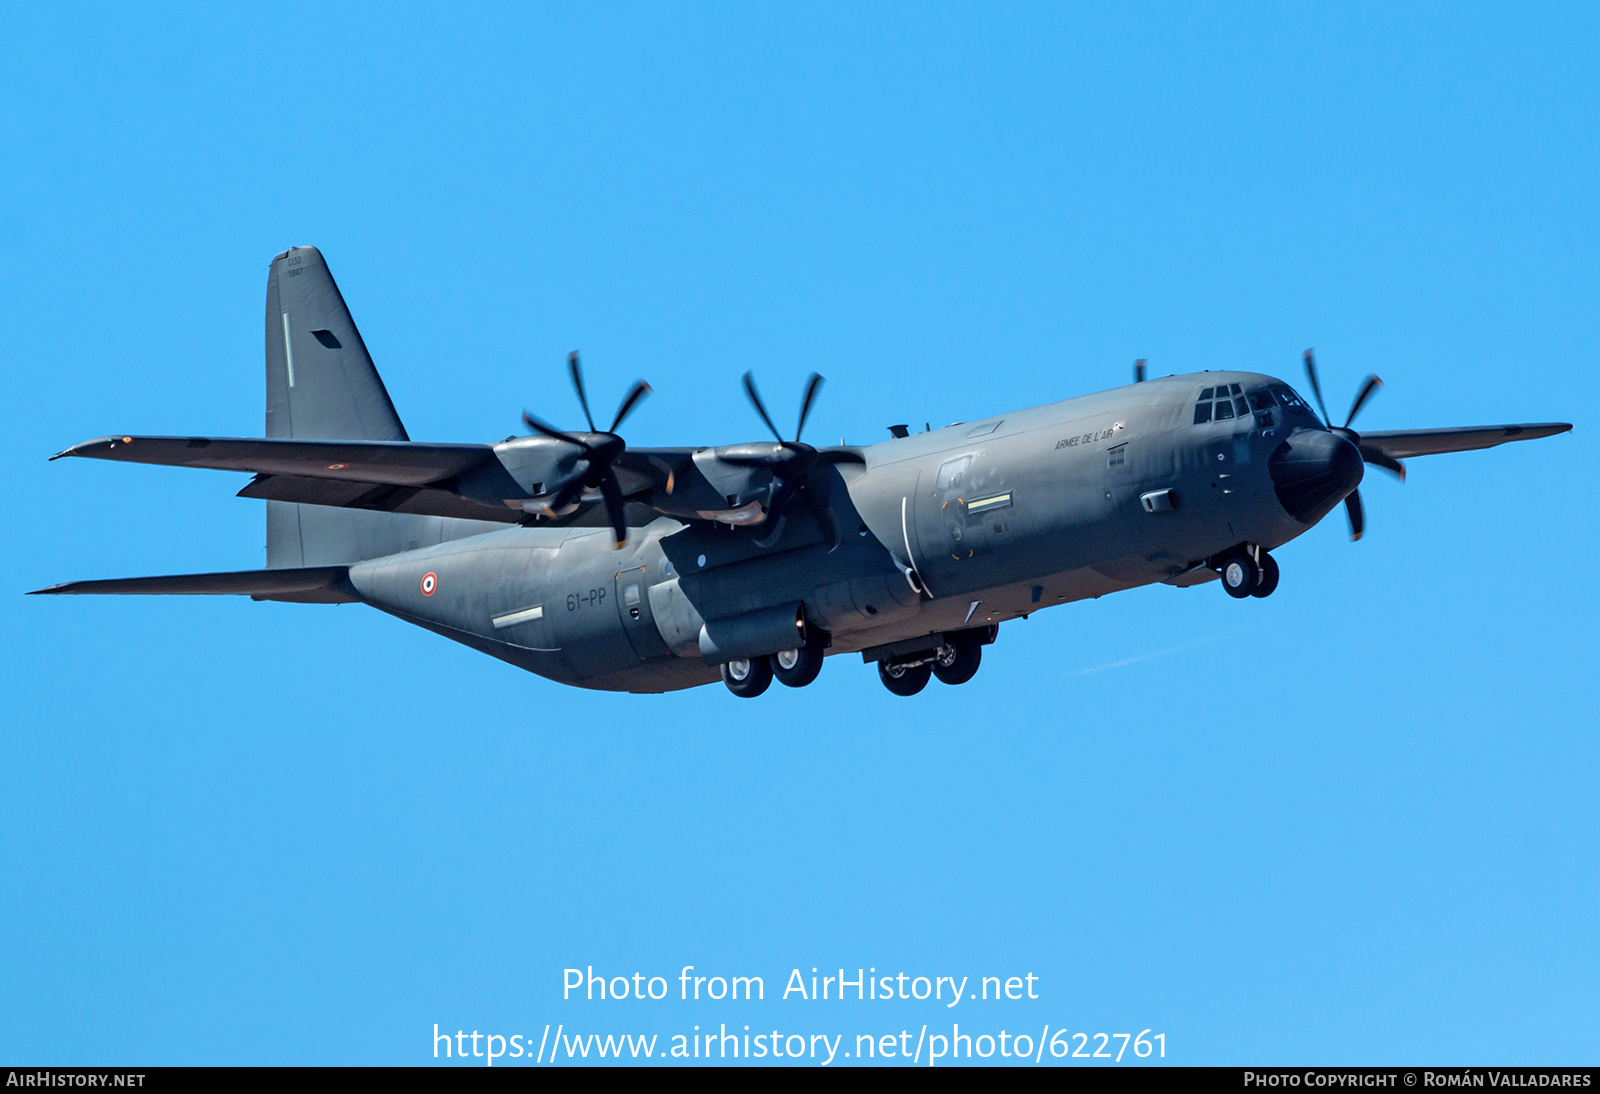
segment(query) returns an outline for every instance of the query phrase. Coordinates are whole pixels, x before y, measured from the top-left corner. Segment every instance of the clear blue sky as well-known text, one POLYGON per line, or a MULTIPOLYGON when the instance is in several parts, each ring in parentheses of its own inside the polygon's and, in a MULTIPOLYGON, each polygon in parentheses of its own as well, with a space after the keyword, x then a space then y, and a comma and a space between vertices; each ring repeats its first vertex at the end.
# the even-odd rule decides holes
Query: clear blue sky
POLYGON ((0 354, 5 363, 0 882, 0 1059, 41 1063, 412 1062, 431 1060, 431 1030, 681 1033, 716 1024, 851 1035, 962 1020, 964 1030, 1163 1031, 1176 1062, 1593 1062, 1600 963, 1594 682, 1597 272, 1597 30, 1593 6, 1319 6, 519 6, 435 15, 414 9, 11 7, 0 18, 6 58, 0 354), (1239 366, 1299 380, 1299 351, 1314 344, 1337 409, 1369 370, 1388 382, 1361 422, 1379 428, 1567 419, 1571 436, 1417 462, 1406 485, 1371 476, 1366 540, 1352 546, 1339 515, 1280 552, 1282 585, 1270 601, 1231 602, 1218 588, 1138 590, 1008 623, 973 684, 896 700, 861 663, 831 659, 816 686, 744 703, 717 686, 658 698, 563 689, 367 609, 255 604, 243 599, 22 598, 56 580, 261 566, 264 516, 237 476, 44 458, 107 431, 255 435, 262 429, 262 305, 270 256, 295 243, 324 250, 413 438, 492 441, 517 430, 521 409, 573 422, 562 357, 581 347, 600 404, 642 374, 657 390, 627 427, 635 444, 728 443, 764 435, 737 388, 747 367, 782 407, 813 368, 829 377, 813 432, 870 442, 890 423, 963 420, 1125 383, 1135 356, 1159 373, 1239 366), (1040 998, 954 1014, 923 1003, 809 1005, 773 999, 793 967, 964 976, 1036 973, 1040 998), (762 1005, 561 1002, 563 967, 674 977, 684 966, 767 978, 762 1005))

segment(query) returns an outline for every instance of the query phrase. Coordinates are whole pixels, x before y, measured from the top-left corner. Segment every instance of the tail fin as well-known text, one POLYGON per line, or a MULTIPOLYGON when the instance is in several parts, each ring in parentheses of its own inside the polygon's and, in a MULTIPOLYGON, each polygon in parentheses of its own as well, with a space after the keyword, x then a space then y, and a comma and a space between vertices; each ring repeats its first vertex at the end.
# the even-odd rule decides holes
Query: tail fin
MULTIPOLYGON (((266 437, 299 439, 405 441, 410 440, 321 252, 313 247, 294 247, 274 257, 269 275, 265 322, 266 372, 266 437)), ((437 542, 443 537, 437 518, 360 511, 269 500, 267 504, 267 565, 271 568, 340 565, 437 542)))

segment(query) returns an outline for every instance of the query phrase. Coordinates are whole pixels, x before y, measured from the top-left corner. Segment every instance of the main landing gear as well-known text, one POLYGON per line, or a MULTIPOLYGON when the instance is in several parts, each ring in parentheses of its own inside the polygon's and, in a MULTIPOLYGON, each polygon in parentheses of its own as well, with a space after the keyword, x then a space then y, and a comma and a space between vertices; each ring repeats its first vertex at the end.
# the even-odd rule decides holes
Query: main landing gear
POLYGON ((1219 568, 1223 587, 1229 596, 1239 599, 1250 597, 1267 597, 1276 589, 1279 579, 1279 567, 1275 560, 1263 548, 1251 547, 1232 552, 1221 560, 1219 568))
MULTIPOLYGON (((908 697, 920 693, 934 676, 945 684, 958 685, 971 680, 980 666, 983 646, 994 640, 995 627, 948 632, 928 636, 927 641, 938 641, 939 645, 877 661, 880 680, 892 694, 908 697)), ((825 635, 823 640, 766 656, 732 660, 720 666, 722 679, 731 693, 744 698, 753 698, 765 693, 774 679, 788 687, 803 687, 814 681, 820 672, 827 645, 825 635)))
POLYGON ((983 645, 993 640, 993 632, 977 629, 945 633, 940 646, 903 660, 887 659, 878 662, 880 679, 886 688, 895 695, 909 697, 923 690, 931 677, 936 677, 944 684, 959 685, 971 680, 980 666, 983 645))
POLYGON ((730 661, 721 666, 722 679, 730 691, 739 696, 753 698, 765 692, 774 679, 788 687, 804 687, 816 679, 822 667, 826 647, 824 642, 810 642, 798 648, 779 652, 768 656, 730 661))

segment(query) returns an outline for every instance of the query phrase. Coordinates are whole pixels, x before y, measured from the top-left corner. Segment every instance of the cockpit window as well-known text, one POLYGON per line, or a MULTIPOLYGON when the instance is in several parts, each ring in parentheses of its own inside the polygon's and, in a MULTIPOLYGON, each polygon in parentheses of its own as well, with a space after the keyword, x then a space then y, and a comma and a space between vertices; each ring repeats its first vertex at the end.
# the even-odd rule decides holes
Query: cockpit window
POLYGON ((1240 383, 1231 383, 1202 389, 1197 397, 1192 424, 1199 425, 1211 422, 1253 418, 1259 428, 1269 428, 1273 425, 1275 408, 1281 405, 1288 408, 1305 409, 1307 405, 1286 385, 1278 384, 1255 388, 1246 395, 1240 383))
POLYGON ((1284 385, 1274 385, 1270 390, 1285 407, 1307 409, 1307 404, 1291 389, 1284 385))

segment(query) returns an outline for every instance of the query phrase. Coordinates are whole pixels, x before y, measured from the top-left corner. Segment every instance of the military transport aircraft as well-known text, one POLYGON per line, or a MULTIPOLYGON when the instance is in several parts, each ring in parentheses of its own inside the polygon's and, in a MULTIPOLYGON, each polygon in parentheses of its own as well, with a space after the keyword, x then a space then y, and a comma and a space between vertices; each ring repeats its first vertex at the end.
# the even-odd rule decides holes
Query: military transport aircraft
POLYGON ((1404 459, 1550 436, 1572 428, 1564 423, 1367 432, 1350 427, 1380 382, 1369 376, 1341 426, 1327 415, 1311 352, 1303 360, 1320 416, 1284 381, 1230 370, 1145 380, 1141 361, 1130 386, 913 434, 897 425, 882 444, 815 447, 800 440, 822 382, 814 373, 805 387, 792 440, 776 427, 748 372, 744 392, 775 440, 707 447, 629 448, 617 431, 651 389, 636 382, 603 432, 592 419, 577 354, 568 363, 587 430, 564 430, 525 414, 530 433, 490 445, 411 442, 320 252, 297 246, 272 260, 266 300, 266 439, 116 435, 80 443, 59 456, 253 472, 239 496, 267 501, 267 570, 73 582, 37 591, 50 594, 244 594, 258 600, 364 603, 555 681, 596 689, 656 693, 721 680, 739 697, 812 682, 828 653, 859 653, 894 695, 913 696, 934 676, 951 685, 969 681, 1002 622, 1059 604, 1158 582, 1184 587, 1216 580, 1231 598, 1268 597, 1280 580, 1273 554, 1343 502, 1353 539, 1365 529, 1359 486, 1367 463, 1404 478, 1404 459))

